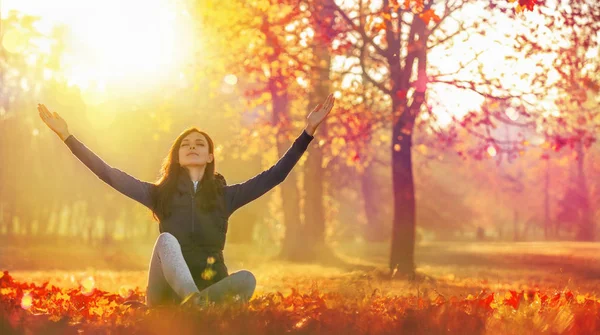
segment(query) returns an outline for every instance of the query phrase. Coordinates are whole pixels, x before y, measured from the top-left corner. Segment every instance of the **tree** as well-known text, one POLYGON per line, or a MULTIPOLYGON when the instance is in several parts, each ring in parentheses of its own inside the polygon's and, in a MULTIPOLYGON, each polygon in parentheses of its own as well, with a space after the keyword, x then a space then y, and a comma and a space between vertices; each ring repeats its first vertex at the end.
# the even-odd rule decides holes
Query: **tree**
POLYGON ((576 167, 571 184, 561 202, 564 211, 560 214, 562 219, 574 222, 578 226, 576 238, 583 241, 593 241, 595 230, 588 183, 584 171, 585 153, 596 142, 600 123, 600 100, 598 95, 600 84, 598 50, 600 43, 600 2, 588 0, 558 1, 539 8, 542 21, 531 33, 520 34, 518 41, 518 48, 530 54, 546 54, 551 60, 545 72, 540 74, 536 79, 547 87, 546 99, 550 108, 533 115, 553 149, 557 151, 569 146, 576 154, 576 167), (552 32, 551 36, 547 34, 549 28, 552 32))
MULTIPOLYGON (((238 144, 242 139, 245 143, 252 133, 261 134, 264 141, 254 144, 262 148, 256 152, 264 152, 275 145, 278 158, 282 156, 298 133, 296 125, 304 121, 307 102, 317 100, 323 93, 321 89, 306 99, 304 90, 296 78, 308 79, 311 68, 306 33, 308 13, 306 4, 292 2, 264 0, 255 2, 235 1, 222 5, 208 1, 199 6, 199 13, 206 31, 214 29, 216 38, 210 41, 218 46, 215 54, 224 56, 218 64, 241 78, 238 87, 246 100, 247 113, 254 113, 252 127, 239 130, 238 144)), ((308 169, 316 180, 304 183, 317 198, 314 204, 317 216, 307 218, 303 225, 300 204, 301 195, 297 183, 298 169, 294 169, 287 177, 280 187, 282 196, 283 218, 286 229, 282 244, 281 257, 288 260, 304 260, 316 256, 305 246, 309 245, 320 246, 318 242, 307 244, 306 240, 323 238, 321 225, 318 200, 322 198, 322 181, 318 180, 320 170, 308 169), (307 228, 306 221, 318 228, 312 229, 307 228)), ((311 147, 309 155, 312 156, 310 165, 318 164, 318 150, 311 147)))

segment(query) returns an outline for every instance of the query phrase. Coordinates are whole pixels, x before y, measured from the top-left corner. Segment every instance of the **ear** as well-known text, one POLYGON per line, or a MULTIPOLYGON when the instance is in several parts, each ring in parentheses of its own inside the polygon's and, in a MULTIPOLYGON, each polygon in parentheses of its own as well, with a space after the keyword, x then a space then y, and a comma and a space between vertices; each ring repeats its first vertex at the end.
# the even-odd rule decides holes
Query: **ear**
POLYGON ((209 156, 208 163, 212 163, 212 162, 214 159, 214 155, 209 153, 209 156))

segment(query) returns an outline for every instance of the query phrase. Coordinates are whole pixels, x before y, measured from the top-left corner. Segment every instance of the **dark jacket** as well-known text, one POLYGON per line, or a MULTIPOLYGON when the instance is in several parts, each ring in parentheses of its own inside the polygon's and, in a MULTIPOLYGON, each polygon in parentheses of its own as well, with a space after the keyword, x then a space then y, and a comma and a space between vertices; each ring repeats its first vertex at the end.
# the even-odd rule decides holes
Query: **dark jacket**
MULTIPOLYGON (((261 196, 284 180, 306 150, 313 137, 303 131, 284 155, 276 164, 245 182, 231 185, 225 185, 225 180, 220 176, 224 185, 222 194, 220 199, 224 206, 215 206, 214 210, 206 212, 195 206, 194 197, 200 188, 201 183, 197 184, 199 189, 194 192, 194 186, 186 170, 179 174, 178 189, 171 203, 171 215, 166 218, 159 218, 159 231, 171 233, 178 239, 185 259, 196 283, 201 289, 223 278, 228 275, 227 269, 224 263, 223 254, 228 226, 228 219, 236 210, 261 196), (212 267, 216 274, 211 280, 202 279, 202 273, 207 267, 207 259, 210 255, 216 260, 212 267)), ((152 183, 141 181, 118 169, 110 166, 71 134, 65 142, 75 156, 103 181, 118 191, 152 210, 153 203, 151 195, 157 186, 152 183)))

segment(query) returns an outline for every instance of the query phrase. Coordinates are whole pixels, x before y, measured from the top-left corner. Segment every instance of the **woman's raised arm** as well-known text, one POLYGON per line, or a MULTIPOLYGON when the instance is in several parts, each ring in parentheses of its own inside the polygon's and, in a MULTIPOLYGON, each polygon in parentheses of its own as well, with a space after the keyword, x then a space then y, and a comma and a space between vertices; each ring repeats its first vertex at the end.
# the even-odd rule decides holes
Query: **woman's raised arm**
POLYGON ((57 112, 51 113, 42 103, 38 108, 39 115, 46 125, 60 137, 78 159, 82 162, 95 174, 102 180, 121 193, 151 209, 153 208, 151 194, 152 189, 155 185, 147 182, 141 181, 120 170, 110 166, 99 157, 76 138, 69 133, 67 124, 57 112))
POLYGON ((228 214, 231 215, 234 211, 264 194, 285 180, 288 175, 306 150, 310 142, 313 140, 316 129, 329 113, 333 107, 335 100, 333 95, 329 95, 325 101, 321 104, 317 105, 307 118, 307 123, 305 128, 301 135, 297 137, 292 145, 276 164, 245 182, 224 187, 224 192, 228 214))
POLYGON ((246 181, 238 184, 229 185, 224 187, 224 194, 228 213, 231 214, 239 208, 261 196, 285 180, 287 176, 306 150, 313 137, 305 130, 294 142, 291 146, 275 165, 246 181))

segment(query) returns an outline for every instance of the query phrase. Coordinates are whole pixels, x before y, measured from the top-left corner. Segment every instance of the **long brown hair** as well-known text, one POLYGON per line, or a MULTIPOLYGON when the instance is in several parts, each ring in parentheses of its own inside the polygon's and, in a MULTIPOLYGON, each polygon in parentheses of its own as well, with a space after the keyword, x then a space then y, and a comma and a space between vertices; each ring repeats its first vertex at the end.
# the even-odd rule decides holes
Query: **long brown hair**
MULTIPOLYGON (((171 215, 171 203, 173 196, 178 190, 178 181, 181 173, 189 173, 179 163, 179 149, 184 138, 189 134, 193 132, 197 132, 203 135, 207 140, 209 147, 209 153, 214 155, 214 144, 211 138, 204 132, 195 127, 191 127, 183 131, 176 139, 162 163, 160 177, 155 183, 156 187, 153 196, 153 216, 158 222, 160 218, 165 218, 171 215)), ((224 177, 215 171, 215 158, 209 163, 207 163, 203 177, 199 184, 201 187, 196 198, 196 206, 205 211, 213 210, 218 205, 223 205, 216 200, 222 193, 223 187, 226 183, 224 177)))

